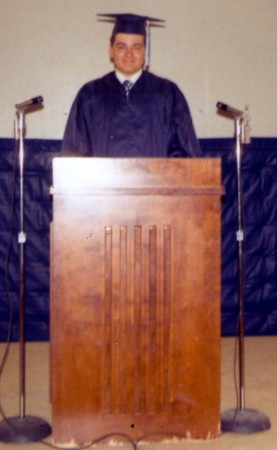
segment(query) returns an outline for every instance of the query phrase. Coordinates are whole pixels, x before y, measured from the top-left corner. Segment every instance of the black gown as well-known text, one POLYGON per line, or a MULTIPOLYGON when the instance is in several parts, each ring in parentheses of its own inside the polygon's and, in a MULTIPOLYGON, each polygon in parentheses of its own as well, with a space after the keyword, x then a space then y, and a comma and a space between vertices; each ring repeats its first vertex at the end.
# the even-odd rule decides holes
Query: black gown
POLYGON ((99 79, 89 82, 82 87, 77 95, 70 112, 65 131, 62 148, 62 156, 129 157, 172 157, 203 156, 196 136, 187 102, 177 85, 167 80, 145 71, 133 86, 127 98, 124 89, 116 77, 115 72, 111 72, 99 79))

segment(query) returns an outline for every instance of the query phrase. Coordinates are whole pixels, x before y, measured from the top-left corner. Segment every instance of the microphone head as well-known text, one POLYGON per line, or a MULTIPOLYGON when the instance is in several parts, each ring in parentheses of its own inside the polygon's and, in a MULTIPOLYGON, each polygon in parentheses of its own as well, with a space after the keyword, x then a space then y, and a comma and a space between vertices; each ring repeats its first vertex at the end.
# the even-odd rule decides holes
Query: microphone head
POLYGON ((33 100, 33 104, 36 105, 34 104, 39 104, 43 103, 44 100, 42 96, 37 96, 39 97, 35 97, 33 100))
POLYGON ((38 96, 33 98, 32 98, 23 102, 19 103, 15 105, 18 110, 25 110, 32 107, 36 105, 42 104, 43 102, 43 98, 42 96, 38 96))
POLYGON ((239 117, 243 115, 243 111, 237 109, 233 107, 221 102, 217 102, 217 104, 216 105, 219 110, 219 111, 223 111, 223 112, 228 114, 232 116, 239 117))

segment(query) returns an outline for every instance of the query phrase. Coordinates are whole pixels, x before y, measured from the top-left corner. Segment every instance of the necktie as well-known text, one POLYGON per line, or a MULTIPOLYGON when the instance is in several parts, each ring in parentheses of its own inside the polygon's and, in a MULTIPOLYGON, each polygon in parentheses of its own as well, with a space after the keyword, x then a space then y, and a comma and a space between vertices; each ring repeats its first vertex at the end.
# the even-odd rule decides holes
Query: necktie
POLYGON ((133 83, 129 80, 125 80, 123 83, 123 84, 125 91, 126 96, 128 96, 133 83))

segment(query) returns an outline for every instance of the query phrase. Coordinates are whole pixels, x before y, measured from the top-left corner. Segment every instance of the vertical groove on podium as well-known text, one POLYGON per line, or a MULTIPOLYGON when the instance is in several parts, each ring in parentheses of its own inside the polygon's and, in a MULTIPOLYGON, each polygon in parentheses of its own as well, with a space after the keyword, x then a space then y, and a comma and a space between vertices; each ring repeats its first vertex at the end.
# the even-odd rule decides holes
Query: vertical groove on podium
POLYGON ((112 227, 106 226, 104 230, 105 250, 105 259, 104 263, 105 267, 105 274, 104 309, 104 335, 105 343, 104 366, 103 393, 103 411, 107 414, 111 413, 112 406, 111 408, 112 378, 112 338, 112 313, 111 315, 112 307, 112 227))
POLYGON ((168 226, 164 226, 163 235, 164 244, 163 249, 163 271, 164 275, 163 282, 163 308, 164 312, 163 319, 163 366, 163 407, 165 411, 169 411, 170 407, 170 350, 171 328, 171 311, 170 307, 171 303, 171 280, 172 260, 171 255, 172 251, 171 246, 171 225, 166 225, 168 226))
POLYGON ((142 279, 143 275, 142 270, 142 226, 135 226, 134 229, 134 356, 135 354, 134 363, 134 412, 139 413, 145 409, 143 402, 144 397, 143 386, 143 380, 145 376, 144 372, 142 369, 142 330, 142 279))
POLYGON ((157 364, 158 360, 157 347, 157 274, 157 231, 156 226, 149 226, 149 246, 148 250, 149 254, 149 271, 148 275, 149 283, 148 289, 149 289, 148 321, 149 327, 149 340, 148 363, 148 371, 149 375, 148 380, 148 408, 149 412, 155 412, 157 409, 157 402, 158 396, 157 389, 158 385, 157 372, 158 369, 157 364))
POLYGON ((119 413, 126 413, 128 409, 127 406, 127 392, 125 380, 127 380, 127 364, 126 357, 128 349, 127 333, 128 331, 127 325, 128 321, 127 310, 127 282, 128 266, 127 262, 128 248, 128 230, 126 226, 120 226, 119 245, 119 327, 120 325, 118 343, 117 343, 119 359, 118 384, 118 395, 119 413))

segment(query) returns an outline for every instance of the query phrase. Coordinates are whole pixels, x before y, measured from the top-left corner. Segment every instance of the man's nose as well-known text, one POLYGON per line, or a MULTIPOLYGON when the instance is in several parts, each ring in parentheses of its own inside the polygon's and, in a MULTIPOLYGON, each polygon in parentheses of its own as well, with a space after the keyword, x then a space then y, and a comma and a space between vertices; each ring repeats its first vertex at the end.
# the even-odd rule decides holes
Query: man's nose
POLYGON ((130 47, 126 47, 126 55, 128 56, 132 56, 133 52, 133 49, 130 47))

